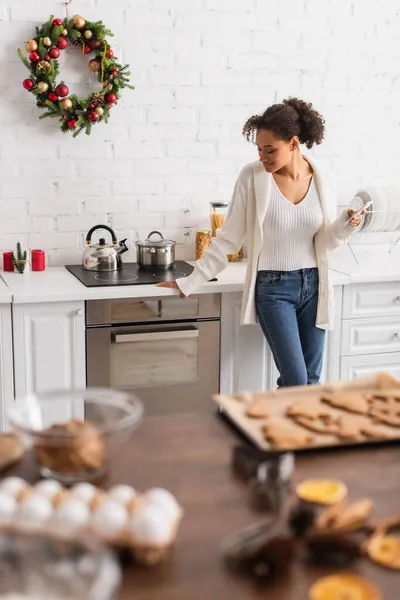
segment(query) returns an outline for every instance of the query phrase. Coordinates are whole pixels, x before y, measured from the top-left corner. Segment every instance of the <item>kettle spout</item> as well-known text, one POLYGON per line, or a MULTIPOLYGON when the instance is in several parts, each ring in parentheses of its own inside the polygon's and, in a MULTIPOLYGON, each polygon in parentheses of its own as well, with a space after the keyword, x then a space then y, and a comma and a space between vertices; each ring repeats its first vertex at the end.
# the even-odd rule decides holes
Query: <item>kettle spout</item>
POLYGON ((116 247, 117 254, 120 255, 128 251, 128 247, 126 246, 126 242, 127 238, 126 238, 123 240, 119 241, 117 246, 116 247))

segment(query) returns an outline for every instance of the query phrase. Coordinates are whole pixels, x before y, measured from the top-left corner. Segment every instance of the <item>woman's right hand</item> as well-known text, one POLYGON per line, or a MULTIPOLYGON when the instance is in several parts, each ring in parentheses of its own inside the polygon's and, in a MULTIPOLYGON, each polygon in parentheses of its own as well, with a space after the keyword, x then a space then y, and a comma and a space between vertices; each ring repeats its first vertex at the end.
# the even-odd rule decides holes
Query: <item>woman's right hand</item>
MULTIPOLYGON (((160 287, 172 289, 176 289, 180 291, 180 289, 176 282, 177 281, 168 281, 164 282, 161 282, 155 285, 158 287, 160 287)), ((182 299, 186 297, 182 292, 180 292, 180 296, 182 299)))

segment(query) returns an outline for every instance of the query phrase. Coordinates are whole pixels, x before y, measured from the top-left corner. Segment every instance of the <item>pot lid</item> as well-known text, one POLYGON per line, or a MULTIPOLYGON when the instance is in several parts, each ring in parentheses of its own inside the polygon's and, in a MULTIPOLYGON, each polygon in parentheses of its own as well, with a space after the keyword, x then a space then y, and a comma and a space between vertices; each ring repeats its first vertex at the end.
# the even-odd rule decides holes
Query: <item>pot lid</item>
POLYGON ((148 236, 145 241, 139 239, 136 243, 137 245, 142 247, 161 248, 166 248, 174 246, 176 242, 172 240, 165 239, 162 234, 158 231, 153 231, 148 234, 148 236), (154 239, 154 236, 158 236, 158 238, 154 239))

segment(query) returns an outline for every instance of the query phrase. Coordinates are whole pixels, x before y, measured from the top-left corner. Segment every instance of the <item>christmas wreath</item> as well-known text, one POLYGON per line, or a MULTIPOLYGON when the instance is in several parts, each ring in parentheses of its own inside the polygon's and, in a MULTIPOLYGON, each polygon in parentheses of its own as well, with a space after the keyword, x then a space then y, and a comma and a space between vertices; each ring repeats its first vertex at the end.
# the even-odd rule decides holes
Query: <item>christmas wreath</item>
POLYGON ((71 19, 67 18, 63 20, 52 17, 40 27, 36 27, 36 35, 24 46, 29 54, 28 60, 19 48, 18 55, 30 72, 29 78, 23 80, 23 87, 36 96, 37 107, 45 112, 39 118, 59 118, 62 132, 72 132, 74 138, 84 130, 89 136, 93 125, 101 121, 108 122, 111 109, 120 97, 120 90, 124 88, 135 89, 129 83, 129 65, 121 65, 117 60, 106 38, 113 35, 101 21, 90 22, 77 14, 71 19), (89 70, 96 73, 102 88, 98 93, 93 93, 84 99, 74 95, 69 95, 69 89, 63 81, 57 82, 59 71, 58 57, 70 44, 75 45, 85 55, 93 55, 89 62, 89 70))

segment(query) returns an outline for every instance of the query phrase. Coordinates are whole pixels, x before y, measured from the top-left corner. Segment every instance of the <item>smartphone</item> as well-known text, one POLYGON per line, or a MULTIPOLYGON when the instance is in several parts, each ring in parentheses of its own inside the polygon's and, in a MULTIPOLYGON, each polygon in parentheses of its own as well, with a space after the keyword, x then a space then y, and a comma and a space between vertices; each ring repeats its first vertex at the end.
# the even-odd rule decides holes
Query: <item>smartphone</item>
POLYGON ((348 222, 350 222, 354 217, 361 216, 362 212, 368 208, 373 204, 373 203, 372 199, 371 201, 367 202, 360 210, 351 215, 351 217, 349 217, 348 222))

